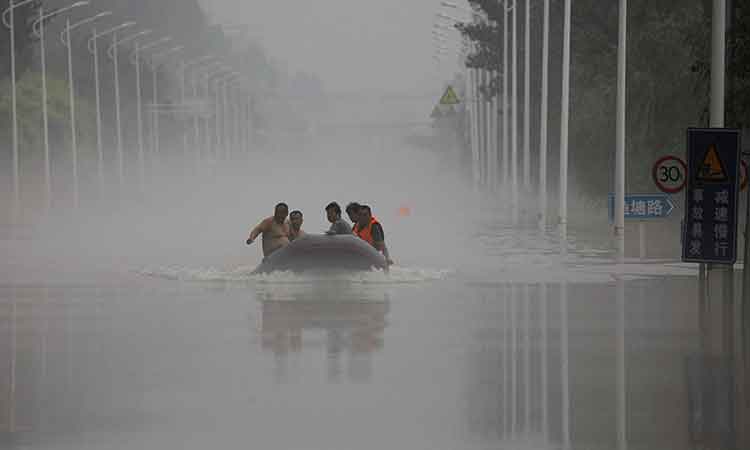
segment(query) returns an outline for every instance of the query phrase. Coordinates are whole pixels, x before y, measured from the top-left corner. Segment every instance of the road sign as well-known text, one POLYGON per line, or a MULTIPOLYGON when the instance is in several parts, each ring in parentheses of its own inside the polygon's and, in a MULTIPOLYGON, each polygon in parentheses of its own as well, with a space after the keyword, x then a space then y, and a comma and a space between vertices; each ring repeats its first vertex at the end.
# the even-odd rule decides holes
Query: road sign
MULTIPOLYGON (((675 206, 669 195, 658 193, 653 194, 627 194, 625 197, 625 218, 629 220, 644 220, 661 219, 669 217, 674 210, 675 206)), ((609 218, 612 223, 614 220, 614 194, 609 193, 609 218)))
POLYGON ((705 129, 689 128, 688 133, 688 175, 682 245, 682 258, 684 262, 734 264, 737 256, 737 204, 740 185, 740 130, 722 129, 705 129))
POLYGON ((687 178, 687 166, 683 160, 675 156, 670 155, 660 158, 654 165, 652 171, 652 178, 657 187, 663 192, 671 194, 677 193, 683 190, 686 184, 687 178))
POLYGON ((448 86, 445 92, 439 101, 440 105, 456 105, 460 103, 460 101, 452 86, 448 86))

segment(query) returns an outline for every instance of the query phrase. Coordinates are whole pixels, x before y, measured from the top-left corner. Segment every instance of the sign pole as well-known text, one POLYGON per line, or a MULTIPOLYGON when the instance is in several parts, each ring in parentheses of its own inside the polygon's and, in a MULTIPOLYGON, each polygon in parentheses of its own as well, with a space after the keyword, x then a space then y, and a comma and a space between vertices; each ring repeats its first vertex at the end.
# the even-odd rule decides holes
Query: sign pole
MULTIPOLYGON (((647 251, 646 248, 646 224, 643 222, 639 222, 639 260, 645 260, 647 251)), ((622 255, 624 258, 624 248, 620 249, 623 251, 622 255)))
MULTIPOLYGON (((616 146, 615 193, 615 223, 614 232, 619 259, 624 258, 625 250, 625 222, 624 211, 625 189, 625 163, 626 123, 626 58, 627 28, 627 0, 619 0, 619 11, 618 56, 617 68, 618 72, 617 81, 616 146)), ((643 240, 643 229, 641 224, 640 228, 641 240, 643 240)))

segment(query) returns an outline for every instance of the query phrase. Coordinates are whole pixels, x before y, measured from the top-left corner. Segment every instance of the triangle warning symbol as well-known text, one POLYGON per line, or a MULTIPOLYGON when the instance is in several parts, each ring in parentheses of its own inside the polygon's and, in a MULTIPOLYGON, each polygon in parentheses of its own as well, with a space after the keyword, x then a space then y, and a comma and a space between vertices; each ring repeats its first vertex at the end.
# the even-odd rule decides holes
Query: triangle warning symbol
POLYGON ((700 165, 697 172, 697 180, 705 182, 725 182, 728 178, 727 173, 716 149, 716 145, 711 145, 706 152, 700 165))
POLYGON ((460 101, 454 90, 452 86, 448 86, 445 92, 441 98, 439 103, 442 105, 455 105, 460 103, 460 101))

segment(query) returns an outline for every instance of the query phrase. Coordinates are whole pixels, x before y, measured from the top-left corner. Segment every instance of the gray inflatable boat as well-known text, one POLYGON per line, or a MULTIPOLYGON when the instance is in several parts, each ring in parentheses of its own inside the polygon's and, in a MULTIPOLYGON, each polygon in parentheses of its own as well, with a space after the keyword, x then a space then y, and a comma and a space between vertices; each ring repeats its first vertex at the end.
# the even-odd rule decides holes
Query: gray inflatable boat
POLYGON ((387 268, 387 264, 384 256, 363 240, 352 235, 308 235, 296 240, 265 258, 253 273, 269 273, 275 271, 291 271, 295 272, 312 271, 364 271, 387 268))

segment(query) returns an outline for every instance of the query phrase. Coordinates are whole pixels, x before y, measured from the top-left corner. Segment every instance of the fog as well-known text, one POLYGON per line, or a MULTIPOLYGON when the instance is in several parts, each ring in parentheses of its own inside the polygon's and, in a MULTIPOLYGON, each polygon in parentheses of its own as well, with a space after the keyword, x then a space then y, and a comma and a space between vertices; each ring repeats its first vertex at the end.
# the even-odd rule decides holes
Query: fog
MULTIPOLYGON (((109 1, 116 16, 100 30, 132 17, 138 21, 128 32, 162 26, 149 39, 169 34, 173 59, 144 53, 144 69, 133 70, 131 42, 122 45, 123 177, 119 176, 113 67, 102 48, 103 166, 99 180, 90 55, 76 46, 74 81, 80 152, 73 155, 69 137, 64 47, 50 43, 51 117, 51 203, 45 207, 37 40, 26 41, 21 66, 20 206, 14 211, 10 146, 2 142, 0 248, 0 449, 193 449, 246 447, 268 449, 605 449, 650 448, 681 450, 716 441, 715 449, 743 448, 725 444, 741 435, 742 427, 721 422, 742 409, 731 399, 744 376, 729 358, 728 330, 741 327, 729 309, 711 308, 696 265, 679 261, 679 217, 647 224, 628 222, 626 255, 615 255, 606 204, 609 150, 598 142, 610 125, 608 100, 592 90, 574 98, 567 235, 559 229, 559 69, 552 69, 547 223, 540 227, 538 203, 538 93, 532 92, 530 179, 521 181, 518 208, 514 209, 510 181, 487 181, 490 149, 502 146, 487 130, 500 125, 500 108, 493 113, 482 89, 467 93, 467 71, 457 53, 437 57, 431 34, 436 12, 447 10, 436 0, 395 1, 327 0, 295 4, 258 0, 202 0, 188 4, 166 0, 131 4, 109 1), (283 202, 304 214, 304 231, 319 234, 329 228, 324 207, 331 202, 368 204, 382 225, 393 265, 387 270, 253 274, 263 257, 261 239, 247 246, 248 232, 283 202), (143 174, 140 165, 135 93, 136 74, 143 90, 143 174), (459 104, 436 106, 449 85, 457 90, 459 104), (74 159, 79 189, 78 206, 74 201, 74 159), (473 121, 480 121, 486 135, 474 136, 473 121), (160 89, 152 105, 152 82, 160 89)), ((552 64, 558 66, 559 41, 553 37, 552 64)), ((562 2, 554 2, 555 34, 562 2)), ((580 71, 575 86, 589 88, 580 71)), ((632 184, 648 190, 641 177, 632 184)))
POLYGON ((249 25, 248 34, 262 42, 273 56, 292 71, 302 70, 318 74, 333 92, 384 92, 410 94, 432 93, 431 88, 442 81, 441 76, 450 75, 456 64, 445 64, 438 73, 432 58, 433 45, 429 33, 439 3, 433 0, 414 0, 407 4, 394 0, 371 2, 332 0, 299 3, 292 6, 268 0, 243 1, 239 0, 202 0, 204 7, 218 22, 249 25))

